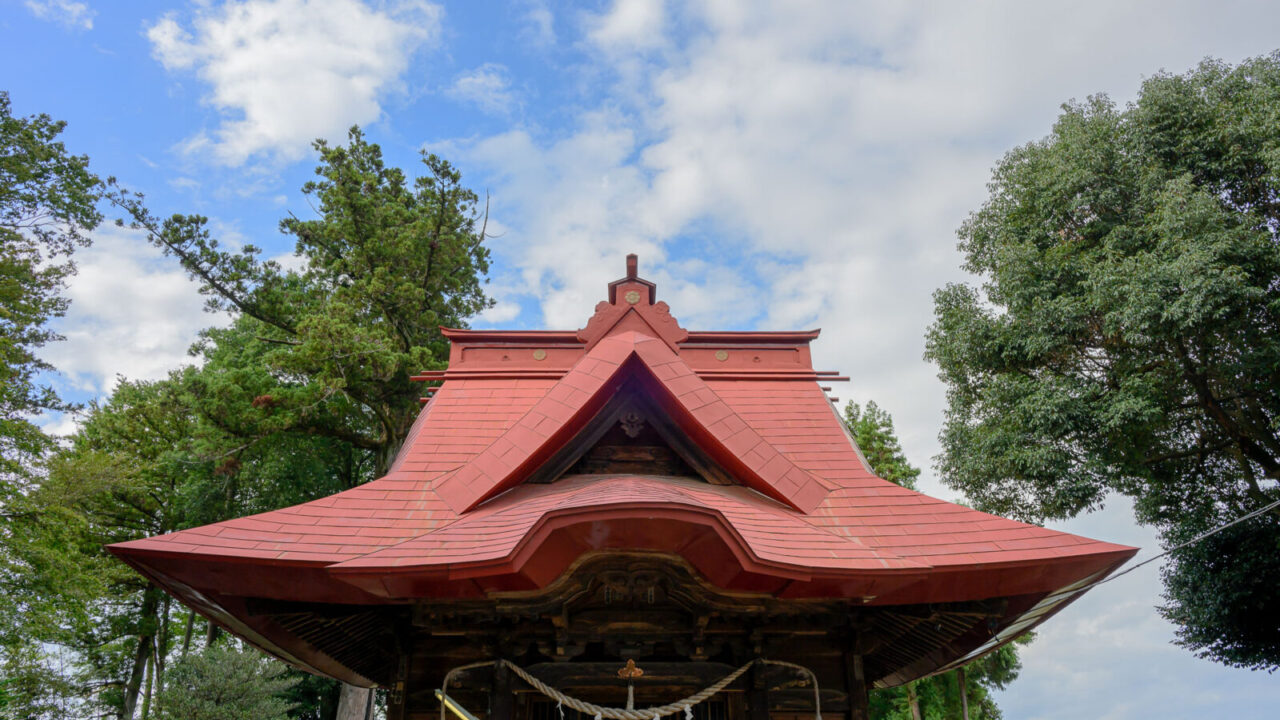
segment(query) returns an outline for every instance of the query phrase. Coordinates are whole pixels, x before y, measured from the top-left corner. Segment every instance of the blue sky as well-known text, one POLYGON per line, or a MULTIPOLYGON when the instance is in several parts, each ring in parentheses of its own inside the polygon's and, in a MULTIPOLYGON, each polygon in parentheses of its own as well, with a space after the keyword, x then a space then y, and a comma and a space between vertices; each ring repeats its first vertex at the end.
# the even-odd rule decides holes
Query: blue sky
MULTIPOLYGON (((393 163, 411 170, 422 148, 442 154, 460 167, 468 184, 492 197, 492 293, 499 302, 477 325, 572 328, 582 325, 631 250, 685 326, 699 329, 824 328, 815 350, 819 365, 853 376, 841 397, 876 401, 894 414, 908 454, 926 469, 936 451, 944 398, 933 368, 920 359, 934 288, 963 278, 953 232, 983 202, 989 170, 1006 150, 1046 134, 1063 101, 1104 91, 1121 103, 1133 97, 1143 77, 1164 69, 1180 73, 1208 55, 1234 62, 1280 47, 1280 6, 1263 2, 889 3, 624 0, 577 4, 547 1, 439 3, 422 0, 261 0, 121 3, 104 0, 0 0, 0 82, 19 114, 42 112, 67 121, 66 145, 91 157, 93 169, 144 193, 154 213, 204 213, 225 243, 252 243, 284 257, 293 247, 275 228, 284 214, 310 212, 299 188, 313 170, 312 138, 341 140, 347 127, 359 123, 393 163)), ((1280 700, 1274 676, 1216 667, 1170 644, 1172 630, 1153 609, 1159 602, 1158 570, 1153 566, 1097 589, 1048 623, 1025 655, 1024 676, 1000 697, 1008 718, 1271 717, 1280 700)), ((55 381, 68 396, 83 400, 107 393, 117 377, 154 378, 183 363, 197 329, 224 319, 203 313, 193 284, 138 236, 107 226, 78 260, 80 271, 68 290, 74 306, 60 326, 67 338, 44 353, 63 372, 55 381)), ((1100 512, 1058 527, 1107 540, 1154 547, 1152 533, 1133 526, 1127 502, 1118 499, 1100 512)), ((949 500, 954 496, 926 470, 925 489, 949 500)), ((47 418, 50 428, 66 431, 72 418, 47 418)))

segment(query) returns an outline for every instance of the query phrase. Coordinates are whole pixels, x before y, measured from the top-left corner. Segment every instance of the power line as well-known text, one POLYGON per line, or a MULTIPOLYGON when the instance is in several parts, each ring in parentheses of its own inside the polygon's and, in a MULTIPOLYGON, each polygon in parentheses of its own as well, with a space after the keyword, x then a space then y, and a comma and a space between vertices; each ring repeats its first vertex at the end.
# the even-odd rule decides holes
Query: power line
POLYGON ((1205 532, 1129 568, 1096 582, 1092 583, 1079 591, 1083 592, 1099 585, 1109 582, 1169 555, 1174 552, 1198 543, 1233 526, 1251 519, 1280 506, 1280 499, 1259 509, 1205 532))

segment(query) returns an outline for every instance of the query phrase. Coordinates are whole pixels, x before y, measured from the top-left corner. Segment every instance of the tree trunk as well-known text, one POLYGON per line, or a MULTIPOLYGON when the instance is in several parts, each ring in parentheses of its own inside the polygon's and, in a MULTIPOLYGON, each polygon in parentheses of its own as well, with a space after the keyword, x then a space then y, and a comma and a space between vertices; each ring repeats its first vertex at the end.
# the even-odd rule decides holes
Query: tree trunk
POLYGON ((969 720, 969 713, 967 693, 967 677, 964 667, 959 667, 956 672, 957 680, 961 702, 962 720, 969 720))
POLYGON ((405 437, 398 437, 384 444, 374 451, 375 459, 373 479, 381 478, 388 473, 396 458, 405 437))
POLYGON ((915 682, 911 682, 906 685, 910 710, 912 715, 913 720, 922 720, 921 712, 919 703, 919 699, 915 689, 915 682))
POLYGON ((141 688, 144 674, 154 649, 154 638, 156 623, 156 614, 159 603, 159 589, 150 585, 144 592, 139 622, 140 631, 130 676, 126 684, 121 713, 122 720, 132 720, 141 688))
POLYGON ((141 720, 148 720, 149 716, 155 683, 154 645, 153 648, 152 662, 148 664, 145 683, 145 691, 143 695, 141 714, 141 720))
POLYGON ((343 683, 342 689, 335 718, 335 720, 366 720, 371 698, 371 690, 343 683))
POLYGON ((193 634, 194 621, 196 615, 194 611, 189 611, 185 629, 182 647, 181 651, 180 660, 185 660, 189 651, 193 634))
POLYGON ((172 596, 165 594, 163 601, 163 607, 160 618, 160 631, 155 645, 154 672, 154 687, 157 694, 163 690, 165 674, 166 660, 169 643, 170 623, 170 616, 172 596))

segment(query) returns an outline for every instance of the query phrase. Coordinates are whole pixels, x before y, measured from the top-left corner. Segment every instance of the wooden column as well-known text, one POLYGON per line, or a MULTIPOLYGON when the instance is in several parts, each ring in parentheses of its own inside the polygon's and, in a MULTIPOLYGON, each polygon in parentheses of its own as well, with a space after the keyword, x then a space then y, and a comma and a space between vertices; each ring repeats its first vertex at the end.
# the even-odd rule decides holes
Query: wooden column
POLYGON ((406 720, 409 716, 408 712, 409 698, 408 676, 409 656, 406 652, 402 651, 398 664, 397 675, 394 679, 392 686, 387 694, 387 720, 406 720))
POLYGON ((846 677, 846 687, 848 698, 850 720, 870 720, 868 684, 865 675, 862 655, 847 651, 845 655, 846 677))
POLYGON ((397 645, 398 657, 396 675, 387 694, 387 720, 407 720, 410 716, 410 693, 412 689, 409 684, 411 676, 413 651, 412 632, 410 627, 401 627, 397 635, 397 645))
POLYGON ((514 720, 515 696, 512 686, 512 674, 506 666, 495 666, 489 698, 489 705, 488 720, 514 720))
POLYGON ((769 697, 768 688, 766 684, 762 665, 756 664, 750 671, 750 682, 746 696, 748 720, 769 720, 770 716, 769 707, 769 697))

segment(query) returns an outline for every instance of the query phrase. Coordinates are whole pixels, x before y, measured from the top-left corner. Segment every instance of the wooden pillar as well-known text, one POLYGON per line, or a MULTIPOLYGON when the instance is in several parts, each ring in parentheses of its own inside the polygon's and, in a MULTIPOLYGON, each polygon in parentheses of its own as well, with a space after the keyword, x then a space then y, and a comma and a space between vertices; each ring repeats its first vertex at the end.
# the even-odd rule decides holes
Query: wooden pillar
POLYGON ((495 666, 489 697, 489 703, 488 720, 514 720, 515 702, 515 696, 512 686, 512 673, 505 665, 495 666))
POLYGON ((407 693, 395 694, 393 690, 387 694, 387 716, 388 720, 404 720, 408 717, 407 712, 407 693))
POLYGON ((870 720, 868 684, 865 675, 862 655, 847 651, 845 655, 846 677, 846 686, 848 697, 850 720, 870 720))
POLYGON ((769 707, 769 697, 768 688, 764 678, 763 665, 757 663, 751 670, 749 686, 746 696, 748 720, 769 720, 770 716, 769 707))
POLYGON ((368 711, 372 693, 370 689, 345 684, 340 695, 339 703, 335 717, 339 720, 368 720, 368 711))
POLYGON ((412 665, 413 644, 411 631, 405 629, 399 635, 399 640, 397 644, 398 656, 396 675, 390 690, 387 694, 387 720, 407 720, 410 716, 410 681, 412 665))

